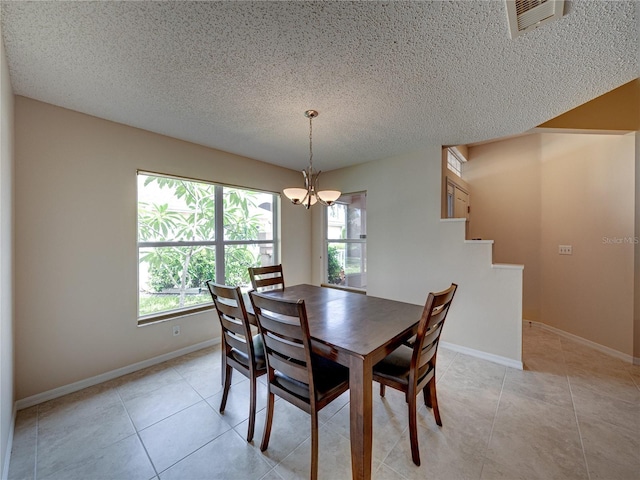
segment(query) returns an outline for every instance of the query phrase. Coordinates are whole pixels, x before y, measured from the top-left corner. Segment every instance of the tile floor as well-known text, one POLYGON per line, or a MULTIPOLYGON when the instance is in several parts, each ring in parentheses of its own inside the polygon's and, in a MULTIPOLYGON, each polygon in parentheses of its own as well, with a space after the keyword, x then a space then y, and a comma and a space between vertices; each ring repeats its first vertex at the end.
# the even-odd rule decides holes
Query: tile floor
MULTIPOLYGON (((384 400, 375 394, 373 468, 375 480, 398 479, 585 479, 638 480, 640 476, 640 369, 532 325, 524 327, 524 371, 514 370, 441 348, 438 357, 438 393, 444 427, 437 427, 430 411, 423 405, 418 414, 422 467, 416 467, 411 460, 404 396, 389 389, 384 400)), ((265 387, 260 383, 256 433, 253 443, 247 443, 248 382, 236 373, 224 416, 217 411, 221 395, 219 347, 202 350, 126 376, 18 412, 8 479, 114 479, 118 480, 141 479, 254 479, 275 480, 308 478, 310 418, 284 401, 277 401, 269 450, 261 454, 259 446, 264 421, 265 387)), ((321 411, 319 478, 337 480, 350 478, 348 393, 321 411)))

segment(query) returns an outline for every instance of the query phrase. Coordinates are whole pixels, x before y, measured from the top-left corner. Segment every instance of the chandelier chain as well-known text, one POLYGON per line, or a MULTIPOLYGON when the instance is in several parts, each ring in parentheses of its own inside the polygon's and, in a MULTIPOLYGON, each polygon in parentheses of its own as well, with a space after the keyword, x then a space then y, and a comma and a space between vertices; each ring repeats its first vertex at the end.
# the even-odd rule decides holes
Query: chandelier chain
POLYGON ((309 131, 309 139, 310 159, 310 166, 312 170, 313 153, 312 150, 312 125, 313 115, 309 115, 309 120, 310 124, 309 131))

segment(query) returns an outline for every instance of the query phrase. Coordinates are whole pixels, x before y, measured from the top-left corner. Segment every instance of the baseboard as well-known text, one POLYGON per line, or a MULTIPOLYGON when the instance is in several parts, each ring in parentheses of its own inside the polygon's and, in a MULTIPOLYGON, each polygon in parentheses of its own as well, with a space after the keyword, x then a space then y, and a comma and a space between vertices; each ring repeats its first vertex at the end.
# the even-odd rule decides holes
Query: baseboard
POLYGON ((20 410, 87 388, 116 378, 163 362, 198 350, 220 344, 221 340, 219 337, 214 339, 203 342, 171 352, 123 367, 92 377, 28 397, 21 399, 16 402, 16 409, 20 410))
POLYGON ((14 403, 11 422, 10 422, 6 449, 4 453, 4 458, 3 469, 2 474, 0 478, 3 480, 8 480, 9 466, 10 460, 15 429, 17 413, 18 408, 16 403, 14 403))
POLYGON ((549 325, 536 321, 523 319, 523 325, 529 323, 537 327, 551 332, 591 348, 629 363, 640 365, 640 358, 635 358, 632 356, 616 350, 578 336, 549 325))
POLYGON ((442 341, 440 341, 440 345, 444 348, 488 361, 501 365, 520 370, 523 370, 523 362, 509 358, 481 351, 442 341))

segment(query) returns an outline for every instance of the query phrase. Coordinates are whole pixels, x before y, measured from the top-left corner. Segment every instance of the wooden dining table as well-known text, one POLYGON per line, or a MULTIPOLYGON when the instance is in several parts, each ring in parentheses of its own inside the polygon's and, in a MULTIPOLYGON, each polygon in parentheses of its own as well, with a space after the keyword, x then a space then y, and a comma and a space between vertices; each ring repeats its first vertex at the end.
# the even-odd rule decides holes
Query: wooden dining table
POLYGON ((302 284, 275 291, 263 292, 275 297, 290 300, 304 299, 306 306, 312 345, 314 352, 349 368, 350 408, 350 431, 352 474, 354 480, 370 480, 372 471, 372 399, 372 367, 405 340, 415 334, 424 306, 370 296, 338 289, 302 284))

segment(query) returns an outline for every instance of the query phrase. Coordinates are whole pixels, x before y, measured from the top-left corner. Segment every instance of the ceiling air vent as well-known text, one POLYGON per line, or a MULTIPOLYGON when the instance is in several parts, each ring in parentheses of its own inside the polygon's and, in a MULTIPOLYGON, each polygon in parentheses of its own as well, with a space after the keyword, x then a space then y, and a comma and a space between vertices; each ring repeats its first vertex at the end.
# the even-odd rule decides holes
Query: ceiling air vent
POLYGON ((507 12, 509 22, 511 38, 514 38, 526 32, 536 28, 550 21, 560 18, 563 14, 564 0, 506 0, 507 12))

